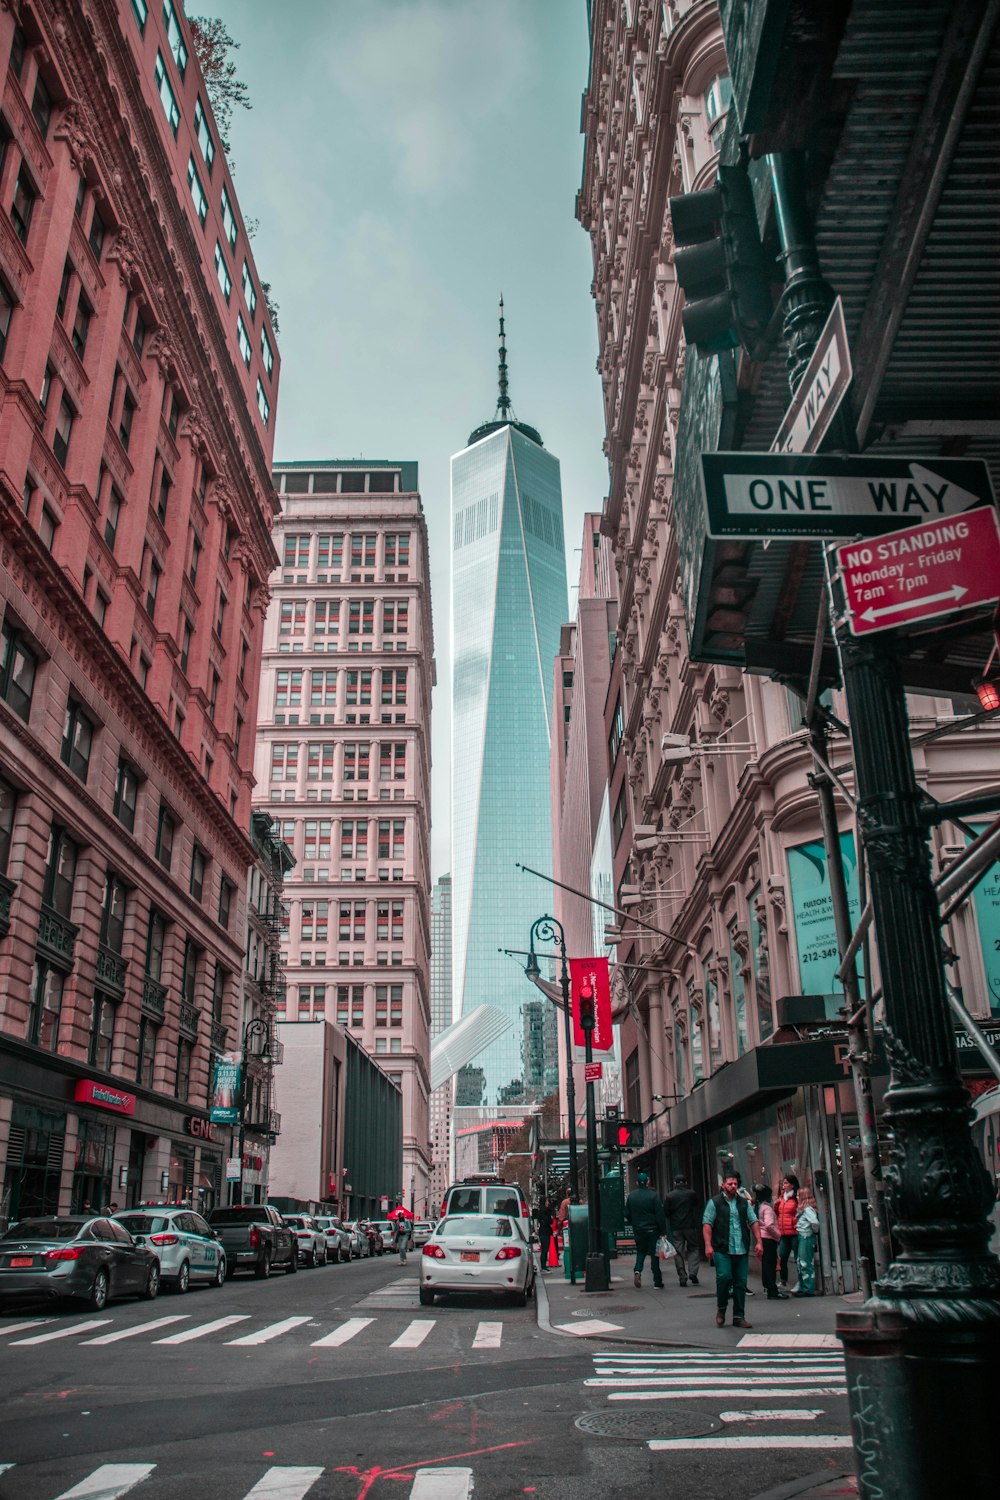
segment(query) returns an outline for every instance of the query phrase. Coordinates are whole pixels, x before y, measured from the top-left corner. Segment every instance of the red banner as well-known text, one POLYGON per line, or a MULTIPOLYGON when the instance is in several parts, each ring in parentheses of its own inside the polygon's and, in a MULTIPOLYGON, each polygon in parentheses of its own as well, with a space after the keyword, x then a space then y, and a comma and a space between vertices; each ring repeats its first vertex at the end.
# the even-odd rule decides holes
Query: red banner
POLYGON ((75 1101, 94 1105, 127 1115, 134 1115, 136 1107, 136 1099, 134 1095, 97 1081, 80 1079, 76 1082, 74 1093, 75 1101))
POLYGON ((613 1043, 609 969, 607 957, 569 959, 570 969, 574 1044, 582 1049, 585 1045, 585 1036, 579 1020, 579 994, 584 982, 588 981, 593 990, 595 1023, 592 1035, 592 1048, 594 1052, 611 1050, 613 1043))

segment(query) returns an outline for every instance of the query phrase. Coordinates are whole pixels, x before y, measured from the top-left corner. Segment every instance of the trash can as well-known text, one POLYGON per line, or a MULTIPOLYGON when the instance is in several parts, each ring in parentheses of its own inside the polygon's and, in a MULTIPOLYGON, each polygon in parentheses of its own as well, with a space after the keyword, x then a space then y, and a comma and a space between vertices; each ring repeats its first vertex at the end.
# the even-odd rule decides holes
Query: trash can
POLYGON ((570 1280, 570 1271, 571 1265, 577 1276, 582 1276, 585 1272, 588 1249, 588 1212, 586 1204, 569 1204, 568 1209, 568 1223, 566 1227, 564 1255, 564 1269, 566 1278, 570 1280))
POLYGON ((624 1233, 625 1228, 624 1209, 624 1186, 621 1172, 612 1172, 601 1178, 599 1186, 600 1191, 601 1223, 602 1228, 601 1247, 610 1258, 616 1258, 618 1253, 616 1240, 618 1235, 624 1233))

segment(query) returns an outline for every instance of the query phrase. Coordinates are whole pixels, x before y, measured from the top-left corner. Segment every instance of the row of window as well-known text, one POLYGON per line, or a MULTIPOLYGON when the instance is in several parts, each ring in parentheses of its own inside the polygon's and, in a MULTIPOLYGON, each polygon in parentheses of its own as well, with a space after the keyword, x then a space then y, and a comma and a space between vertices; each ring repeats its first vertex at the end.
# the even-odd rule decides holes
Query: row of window
MULTIPOLYGON (((342 750, 342 778, 344 782, 369 781, 374 766, 370 742, 310 741, 303 746, 299 741, 271 743, 271 781, 297 781, 300 765, 304 765, 307 781, 315 780, 332 782, 335 778, 335 759, 338 748, 342 750)), ((382 742, 377 745, 378 780, 382 782, 406 780, 406 742, 382 742)))
MULTIPOLYGON (((374 669, 317 668, 309 672, 308 707, 336 708, 338 701, 338 683, 341 687, 344 706, 372 706, 374 669)), ((303 706, 304 668, 278 668, 275 674, 274 709, 299 708, 303 706)), ((379 703, 383 706, 401 706, 406 704, 408 671, 406 667, 392 668, 384 667, 379 670, 379 703)))
POLYGON ((350 818, 340 819, 326 818, 287 819, 279 822, 282 838, 296 853, 299 860, 314 861, 330 859, 335 846, 339 846, 339 858, 364 861, 372 847, 378 860, 404 859, 406 820, 401 818, 350 818), (375 832, 370 842, 369 835, 373 827, 375 832))
POLYGON ((403 942, 405 904, 403 900, 378 900, 373 903, 363 899, 334 902, 310 899, 299 902, 299 938, 302 943, 323 942, 328 940, 331 910, 332 906, 337 922, 337 935, 340 941, 364 941, 368 928, 368 907, 374 904, 375 912, 374 930, 377 941, 403 942))
POLYGON ((314 1017, 325 1014, 328 1000, 335 1003, 335 1014, 338 1025, 354 1028, 363 1028, 367 1014, 372 1015, 376 1028, 401 1028, 403 1024, 403 984, 366 986, 361 984, 341 985, 314 984, 298 986, 296 998, 300 1014, 303 1010, 310 1011, 314 1017))
MULTIPOLYGON (((301 637, 306 635, 308 609, 312 609, 312 631, 314 635, 338 636, 341 632, 344 600, 338 598, 316 599, 311 605, 304 600, 282 600, 279 607, 279 637, 301 637)), ((347 601, 347 637, 374 635, 376 602, 381 602, 381 636, 406 636, 409 625, 409 599, 403 599, 356 599, 347 601)))

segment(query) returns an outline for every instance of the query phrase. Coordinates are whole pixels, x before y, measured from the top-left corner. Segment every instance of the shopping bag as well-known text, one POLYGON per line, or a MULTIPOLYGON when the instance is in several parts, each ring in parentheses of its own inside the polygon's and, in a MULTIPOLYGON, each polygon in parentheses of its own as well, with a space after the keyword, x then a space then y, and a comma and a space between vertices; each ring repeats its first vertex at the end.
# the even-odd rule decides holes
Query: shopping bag
POLYGON ((660 1236, 657 1241, 657 1255, 660 1260, 666 1261, 675 1256, 676 1252, 675 1248, 669 1239, 665 1236, 660 1236))

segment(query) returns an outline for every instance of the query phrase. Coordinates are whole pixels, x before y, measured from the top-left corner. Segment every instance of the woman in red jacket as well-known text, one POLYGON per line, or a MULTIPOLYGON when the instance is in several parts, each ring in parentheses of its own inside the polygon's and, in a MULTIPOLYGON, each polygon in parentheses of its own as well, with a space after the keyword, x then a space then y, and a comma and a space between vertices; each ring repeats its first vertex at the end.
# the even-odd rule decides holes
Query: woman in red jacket
POLYGON ((800 1183, 794 1174, 787 1174, 782 1178, 780 1198, 776 1210, 780 1238, 778 1248, 778 1255, 780 1283, 783 1288, 788 1286, 788 1268, 789 1258, 794 1255, 797 1244, 798 1192, 800 1183))

